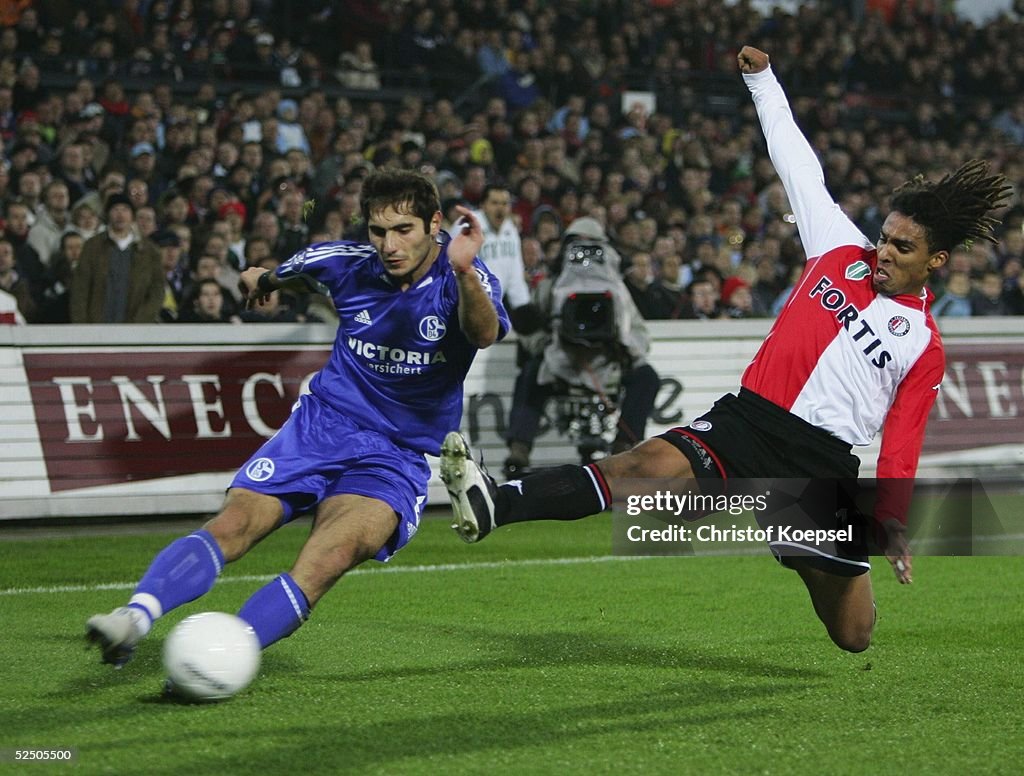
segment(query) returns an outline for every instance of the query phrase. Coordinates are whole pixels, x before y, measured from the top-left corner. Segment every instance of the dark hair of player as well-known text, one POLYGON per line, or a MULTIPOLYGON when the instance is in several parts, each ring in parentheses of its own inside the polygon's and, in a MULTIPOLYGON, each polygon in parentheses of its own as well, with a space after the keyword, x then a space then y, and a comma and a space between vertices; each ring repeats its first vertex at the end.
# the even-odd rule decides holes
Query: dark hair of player
POLYGON ((911 218, 923 227, 930 251, 950 250, 967 241, 982 239, 995 243, 997 239, 992 231, 1000 221, 989 213, 1005 202, 1011 188, 1003 175, 989 175, 987 161, 972 159, 936 183, 926 180, 923 175, 918 175, 892 191, 891 209, 911 218))
POLYGON ((440 210, 440 198, 436 187, 430 179, 417 172, 399 169, 385 169, 374 172, 364 180, 361 195, 361 207, 363 219, 369 223, 371 213, 376 213, 388 207, 392 207, 401 212, 408 212, 422 219, 427 230, 434 215, 440 210))

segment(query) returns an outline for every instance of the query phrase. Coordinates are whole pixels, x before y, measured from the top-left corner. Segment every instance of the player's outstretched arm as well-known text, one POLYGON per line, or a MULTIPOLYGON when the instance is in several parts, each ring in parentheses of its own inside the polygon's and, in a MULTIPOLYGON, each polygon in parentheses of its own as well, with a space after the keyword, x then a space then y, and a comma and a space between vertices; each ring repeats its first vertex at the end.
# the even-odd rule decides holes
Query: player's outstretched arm
POLYGON ((869 247, 871 243, 842 212, 825 186, 823 170, 817 156, 795 121, 786 95, 771 69, 769 55, 753 46, 743 46, 737 56, 738 67, 752 96, 773 164, 782 182, 793 210, 806 255, 810 259, 841 245, 858 245, 869 247))
POLYGON ((277 276, 275 272, 258 267, 248 267, 240 276, 238 285, 241 292, 246 309, 252 309, 267 303, 273 291, 282 288, 305 288, 304 283, 297 276, 284 280, 277 276))
POLYGON ((499 322, 496 309, 473 265, 474 259, 478 254, 484 240, 481 226, 470 210, 458 205, 456 209, 461 217, 456 226, 454 235, 448 246, 448 259, 457 276, 459 295, 459 318, 461 327, 468 340, 477 348, 485 348, 496 342, 499 332, 499 322))

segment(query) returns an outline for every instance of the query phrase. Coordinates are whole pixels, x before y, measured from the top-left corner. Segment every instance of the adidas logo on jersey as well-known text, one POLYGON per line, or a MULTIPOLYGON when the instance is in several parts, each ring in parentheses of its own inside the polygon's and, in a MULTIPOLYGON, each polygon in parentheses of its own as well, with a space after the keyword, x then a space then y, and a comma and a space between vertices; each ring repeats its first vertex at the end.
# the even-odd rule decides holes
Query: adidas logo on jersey
POLYGON ((365 309, 360 312, 354 318, 355 322, 360 323, 366 325, 372 325, 372 320, 369 314, 368 310, 365 309))

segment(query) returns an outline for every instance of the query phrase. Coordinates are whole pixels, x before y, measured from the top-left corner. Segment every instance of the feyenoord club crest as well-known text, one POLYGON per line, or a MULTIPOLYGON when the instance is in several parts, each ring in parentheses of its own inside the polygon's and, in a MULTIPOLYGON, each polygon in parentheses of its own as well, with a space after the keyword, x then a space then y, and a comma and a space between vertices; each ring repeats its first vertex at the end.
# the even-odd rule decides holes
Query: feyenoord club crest
POLYGON ((865 261, 857 261, 846 268, 845 273, 846 279, 855 280, 861 280, 867 277, 872 273, 870 267, 865 261))
POLYGON ((888 331, 894 336, 901 337, 906 335, 910 330, 910 323, 907 318, 898 315, 892 317, 888 322, 888 331))
POLYGON ((690 428, 696 431, 703 432, 708 431, 712 429, 712 423, 705 420, 695 420, 690 424, 690 428))

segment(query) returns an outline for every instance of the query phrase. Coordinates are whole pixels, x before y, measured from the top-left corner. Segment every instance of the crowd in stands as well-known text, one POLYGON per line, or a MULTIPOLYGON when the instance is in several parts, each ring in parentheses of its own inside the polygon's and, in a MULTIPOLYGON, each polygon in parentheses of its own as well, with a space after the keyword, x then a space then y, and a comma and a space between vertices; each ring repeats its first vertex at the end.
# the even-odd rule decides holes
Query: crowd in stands
POLYGON ((844 210, 870 238, 877 237, 891 188, 920 172, 935 179, 973 156, 986 159, 1014 185, 1014 199, 1003 215, 999 243, 960 247, 933 280, 936 316, 1024 315, 1024 22, 1006 15, 978 28, 929 2, 882 3, 888 12, 851 13, 842 2, 803 3, 798 12, 761 15, 744 0, 730 4, 700 0, 599 0, 555 3, 542 0, 357 0, 295 4, 268 0, 125 0, 82 4, 50 0, 13 0, 0 11, 0 290, 15 296, 21 316, 30 322, 330 321, 335 313, 329 300, 276 294, 272 305, 257 312, 242 310, 236 279, 245 266, 272 267, 312 241, 366 238, 359 207, 360 183, 373 168, 392 165, 418 169, 434 177, 447 215, 460 202, 476 207, 487 183, 502 180, 511 189, 528 281, 536 285, 557 256, 565 226, 583 215, 599 220, 624 259, 624 278, 643 316, 654 319, 776 316, 797 279, 804 258, 786 197, 772 167, 735 65, 735 51, 746 42, 767 51, 823 164, 827 184, 844 210), (624 96, 636 90, 653 95, 653 102, 624 96))

